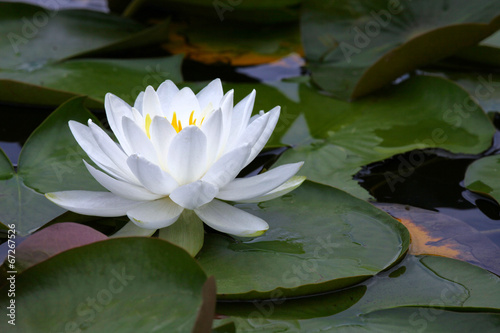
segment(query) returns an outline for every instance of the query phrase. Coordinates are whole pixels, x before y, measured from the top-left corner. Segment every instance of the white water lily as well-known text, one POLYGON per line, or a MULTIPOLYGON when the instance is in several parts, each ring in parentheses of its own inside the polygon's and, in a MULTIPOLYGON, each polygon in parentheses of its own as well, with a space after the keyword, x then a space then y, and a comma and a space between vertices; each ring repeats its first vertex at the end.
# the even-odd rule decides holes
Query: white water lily
POLYGON ((259 202, 273 199, 289 192, 297 187, 304 181, 305 177, 293 177, 304 163, 282 165, 264 173, 246 178, 236 178, 240 171, 252 161, 266 144, 274 129, 279 118, 280 108, 276 107, 268 112, 251 117, 256 94, 254 90, 233 108, 233 90, 224 95, 220 80, 216 79, 196 95, 188 88, 179 89, 170 81, 163 82, 156 91, 150 86, 138 96, 133 107, 109 92, 104 100, 108 122, 118 141, 114 142, 102 129, 90 120, 87 126, 71 120, 69 126, 77 142, 101 171, 85 162, 87 169, 98 182, 110 192, 84 191, 77 190, 47 193, 46 197, 61 207, 80 214, 109 217, 126 215, 139 227, 152 230, 168 227, 176 221, 184 210, 190 210, 209 226, 219 231, 239 236, 257 236, 269 229, 266 221, 224 202, 259 202))

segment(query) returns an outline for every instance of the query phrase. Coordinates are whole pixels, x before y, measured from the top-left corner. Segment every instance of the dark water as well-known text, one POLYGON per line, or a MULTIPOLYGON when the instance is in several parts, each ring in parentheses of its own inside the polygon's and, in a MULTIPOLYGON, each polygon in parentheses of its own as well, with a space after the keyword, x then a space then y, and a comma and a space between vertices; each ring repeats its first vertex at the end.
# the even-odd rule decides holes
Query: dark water
POLYGON ((354 177, 378 202, 403 204, 435 211, 465 222, 488 237, 500 247, 500 205, 494 200, 486 196, 467 190, 463 184, 465 173, 469 165, 479 158, 496 154, 500 148, 500 132, 496 132, 494 145, 486 152, 480 155, 456 155, 440 150, 423 151, 425 158, 421 163, 411 168, 401 169, 403 161, 409 161, 411 153, 397 155, 389 159, 366 166, 354 177), (397 174, 402 170, 405 176, 396 182, 388 173, 397 174))

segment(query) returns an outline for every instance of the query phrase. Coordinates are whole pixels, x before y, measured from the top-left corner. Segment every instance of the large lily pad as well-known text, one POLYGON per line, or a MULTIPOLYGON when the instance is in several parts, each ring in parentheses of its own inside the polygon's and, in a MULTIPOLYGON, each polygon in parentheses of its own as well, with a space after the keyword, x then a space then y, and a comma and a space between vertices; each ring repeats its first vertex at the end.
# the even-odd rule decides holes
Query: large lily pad
POLYGON ((500 202, 500 156, 498 155, 481 158, 472 163, 467 170, 464 181, 466 187, 470 190, 485 194, 491 196, 498 202, 500 202))
POLYGON ((325 295, 291 300, 274 300, 243 303, 220 303, 217 310, 220 314, 230 315, 240 331, 264 330, 268 332, 310 332, 314 331, 329 332, 391 332, 396 331, 421 332, 427 329, 438 332, 454 332, 489 331, 500 324, 500 277, 472 265, 448 258, 425 256, 408 256, 405 260, 389 270, 366 282, 353 287, 325 295))
POLYGON ((3 198, 0 202, 0 221, 4 224, 16 223, 16 231, 23 235, 34 231, 44 224, 66 211, 55 205, 45 198, 41 193, 69 189, 103 190, 101 186, 93 179, 84 166, 82 160, 86 155, 73 138, 68 126, 68 120, 74 120, 84 123, 90 118, 97 122, 99 121, 83 106, 84 98, 75 98, 64 104, 51 114, 32 134, 23 147, 16 172, 3 152, 0 156, 0 194, 3 198))
POLYGON ((384 86, 404 74, 419 67, 451 55, 463 48, 474 45, 500 28, 500 21, 498 17, 500 10, 500 2, 493 0, 482 0, 471 2, 467 0, 449 0, 401 1, 395 2, 383 0, 332 0, 326 1, 312 0, 305 2, 301 22, 305 52, 308 59, 313 81, 322 88, 329 91, 339 98, 352 99, 365 95, 384 86))
POLYGON ((52 11, 31 5, 15 3, 0 3, 0 35, 5 36, 0 41, 0 52, 3 56, 0 60, 0 101, 12 103, 47 105, 58 105, 74 95, 86 95, 92 97, 87 102, 88 106, 101 108, 105 94, 111 90, 121 94, 130 102, 136 97, 140 90, 149 84, 156 86, 168 78, 176 82, 182 81, 180 66, 182 59, 178 57, 134 59, 105 59, 67 60, 76 58, 114 55, 125 52, 130 56, 131 52, 145 46, 158 44, 168 38, 168 21, 146 28, 133 20, 103 13, 81 10, 70 10, 52 11))
POLYGON ((421 72, 427 75, 431 75, 445 78, 450 80, 459 85, 469 93, 472 99, 476 102, 487 112, 495 112, 500 111, 500 75, 488 69, 488 70, 467 71, 463 68, 455 68, 451 69, 441 68, 428 68, 421 72))
POLYGON ((270 222, 270 230, 264 235, 254 239, 234 239, 228 236, 219 234, 207 234, 204 245, 198 256, 199 261, 207 274, 216 276, 219 298, 235 299, 273 298, 277 297, 305 295, 343 288, 360 282, 390 266, 406 252, 409 244, 409 234, 401 224, 373 206, 342 191, 326 186, 310 182, 306 182, 297 189, 284 197, 255 205, 243 205, 239 207, 270 222))
POLYGON ((3 56, 0 60, 0 69, 17 69, 29 71, 34 70, 46 64, 69 58, 80 57, 84 55, 122 51, 133 48, 156 43, 166 39, 166 23, 146 30, 142 25, 132 20, 108 14, 83 10, 70 10, 52 11, 36 6, 18 3, 0 3, 0 35, 4 36, 0 41, 0 52, 3 56))
MULTIPOLYGON (((52 258, 30 268, 16 277, 15 307, 17 315, 15 328, 20 332, 60 332, 79 330, 97 332, 150 332, 154 331, 171 332, 190 332, 194 328, 198 311, 202 305, 202 288, 207 277, 200 267, 185 251, 163 240, 147 238, 122 238, 103 241, 76 248, 60 253, 52 258)), ((0 302, 2 308, 6 309, 9 304, 8 291, 9 285, 2 287, 0 302)), ((9 332, 12 326, 5 319, 0 324, 0 331, 9 332)), ((205 319, 210 326, 211 318, 206 315, 205 319)))
MULTIPOLYGON (((268 144, 271 146, 285 144, 295 146, 283 154, 277 164, 306 161, 300 172, 311 180, 339 188, 362 198, 369 198, 368 194, 352 178, 364 165, 385 159, 397 154, 417 149, 434 148, 443 148, 455 153, 477 154, 487 149, 490 145, 495 129, 483 111, 464 90, 447 80, 431 77, 414 77, 379 94, 351 103, 340 101, 318 94, 316 90, 305 84, 289 84, 286 96, 275 88, 264 85, 253 85, 247 84, 231 85, 239 95, 234 99, 238 100, 255 88, 257 93, 255 110, 268 110, 277 105, 282 105, 280 120, 272 137, 268 144)), ((388 174, 389 181, 396 183, 403 181, 422 160, 422 154, 416 151, 409 160, 402 162, 397 174, 388 174)))
POLYGON ((167 79, 177 82, 182 81, 181 66, 183 56, 172 56, 172 57, 137 59, 78 59, 47 65, 31 71, 15 70, 0 70, 0 100, 25 104, 56 105, 65 101, 69 98, 76 95, 85 95, 90 97, 86 104, 90 107, 102 108, 105 94, 110 91, 132 104, 137 96, 147 85, 158 86, 167 79))

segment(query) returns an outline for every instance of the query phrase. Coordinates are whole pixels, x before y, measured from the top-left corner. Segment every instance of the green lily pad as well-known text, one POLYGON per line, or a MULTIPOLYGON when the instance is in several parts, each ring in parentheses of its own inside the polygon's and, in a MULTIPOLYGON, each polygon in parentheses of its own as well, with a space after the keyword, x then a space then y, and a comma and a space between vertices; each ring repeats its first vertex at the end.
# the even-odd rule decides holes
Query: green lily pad
MULTIPOLYGON (((79 330, 97 332, 150 332, 154 331, 171 332, 190 332, 195 325, 197 314, 203 303, 202 289, 207 277, 198 264, 183 250, 169 243, 159 239, 143 238, 120 238, 107 240, 68 250, 28 269, 16 277, 16 293, 15 297, 16 329, 20 332, 62 332, 79 330)), ((5 310, 10 304, 8 283, 2 289, 0 304, 5 310)), ((7 332, 12 328, 5 318, 0 323, 0 330, 7 332)), ((210 327, 213 316, 204 316, 210 327)), ((196 323, 206 328, 207 323, 196 323)), ((204 301, 213 302, 213 297, 204 301)))
POLYGON ((31 71, 13 70, 0 70, 0 100, 10 102, 26 104, 40 104, 57 105, 76 95, 85 95, 90 97, 86 104, 88 107, 103 108, 105 94, 111 91, 126 101, 133 104, 136 97, 147 85, 158 86, 167 79, 177 82, 182 81, 181 66, 183 56, 172 56, 172 57, 137 59, 81 59, 71 60, 60 63, 50 64, 31 71))
POLYGON ((22 236, 34 231, 49 221, 65 212, 65 210, 57 206, 44 197, 42 193, 53 191, 76 189, 99 190, 104 189, 90 176, 81 160, 87 156, 73 138, 68 126, 68 121, 73 120, 86 123, 89 118, 98 123, 97 119, 83 106, 84 98, 75 98, 65 103, 50 115, 32 134, 23 147, 16 172, 4 153, 0 154, 0 194, 3 198, 0 202, 0 222, 7 224, 16 223, 16 229, 22 236))
POLYGON ((442 68, 428 68, 421 72, 426 75, 430 75, 445 78, 454 82, 459 85, 468 92, 473 99, 488 113, 500 111, 500 75, 490 70, 476 71, 467 70, 464 68, 454 68, 450 69, 442 68))
MULTIPOLYGON (((294 146, 283 154, 277 163, 284 164, 292 162, 306 161, 299 173, 311 180, 339 188, 366 200, 370 195, 351 178, 365 165, 385 159, 395 155, 416 149, 441 148, 457 153, 477 154, 487 149, 490 145, 495 129, 483 111, 464 90, 447 80, 433 77, 418 76, 410 79, 381 93, 350 103, 333 99, 319 94, 306 84, 292 83, 280 90, 261 84, 234 84, 225 86, 235 89, 235 100, 239 100, 253 89, 257 91, 256 105, 254 110, 268 110, 277 105, 281 105, 282 109, 279 121, 268 145, 273 146, 285 144, 294 146)), ((417 150, 408 161, 402 162, 397 174, 391 173, 386 175, 393 184, 403 181, 422 160, 421 154, 417 150)))
POLYGON ((0 52, 3 56, 0 60, 0 101, 11 103, 46 105, 58 105, 75 95, 85 95, 91 98, 86 102, 89 107, 102 108, 104 95, 111 90, 122 95, 129 102, 133 101, 142 88, 148 85, 157 86, 168 78, 178 83, 182 80, 180 69, 182 58, 178 57, 148 58, 140 59, 93 59, 67 60, 77 58, 115 55, 125 53, 134 55, 133 51, 146 46, 158 44, 168 38, 168 21, 146 28, 133 20, 103 13, 81 10, 70 10, 52 11, 35 6, 17 3, 0 3, 0 35, 7 37, 0 40, 0 52))
POLYGON ((467 169, 464 181, 465 185, 469 190, 482 193, 491 196, 498 202, 500 202, 500 155, 495 155, 482 158, 472 163, 467 169))
POLYGON ((206 235, 204 245, 198 256, 199 262, 207 273, 216 277, 219 298, 230 299, 247 299, 270 298, 306 295, 343 288, 360 282, 376 274, 391 265, 407 251, 409 242, 409 234, 401 224, 373 206, 342 191, 326 186, 310 182, 306 182, 300 187, 284 197, 255 205, 238 205, 238 207, 269 222, 270 228, 265 235, 252 239, 235 239, 225 235, 210 233, 206 235))
POLYGON ((447 258, 427 256, 409 256, 392 268, 359 285, 333 293, 305 298, 286 300, 282 299, 241 303, 219 303, 217 310, 220 314, 232 316, 228 319, 235 323, 239 331, 254 330, 264 330, 268 332, 365 332, 391 332, 396 331, 421 332, 427 329, 434 332, 455 332, 488 331, 500 324, 500 278, 485 270, 463 262, 447 258))
POLYGON ((151 45, 166 39, 166 29, 168 22, 145 30, 143 26, 133 20, 103 13, 84 10, 72 10, 52 11, 36 6, 19 3, 0 3, 0 35, 6 36, 0 40, 0 52, 2 56, 0 60, 0 69, 14 69, 30 71, 50 63, 70 58, 121 51, 146 45, 151 45))
POLYGON ((308 59, 313 81, 322 88, 343 99, 355 99, 381 88, 402 75, 419 67, 452 55, 460 49, 474 45, 500 28, 500 21, 497 16, 500 11, 500 3, 493 0, 481 0, 473 2, 465 0, 390 1, 382 0, 341 0, 333 0, 325 1, 316 0, 305 2, 301 22, 305 53, 308 59))

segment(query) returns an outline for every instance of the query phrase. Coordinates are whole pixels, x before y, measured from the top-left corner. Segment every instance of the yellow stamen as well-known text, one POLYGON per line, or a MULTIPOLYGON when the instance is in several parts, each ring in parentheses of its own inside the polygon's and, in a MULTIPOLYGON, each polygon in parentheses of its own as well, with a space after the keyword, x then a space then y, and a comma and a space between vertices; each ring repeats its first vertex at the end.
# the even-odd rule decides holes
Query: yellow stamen
POLYGON ((171 123, 174 128, 176 131, 177 132, 181 131, 178 129, 178 125, 176 113, 174 111, 172 121, 171 123))
POLYGON ((195 126, 196 122, 196 120, 195 118, 193 122, 194 111, 195 110, 193 110, 190 115, 189 120, 189 125, 193 125, 194 124, 195 126))
POLYGON ((147 114, 145 121, 145 127, 146 133, 149 139, 151 139, 150 132, 150 128, 152 121, 150 115, 151 114, 147 114))
POLYGON ((178 124, 178 128, 177 132, 180 132, 182 129, 181 121, 179 119, 178 124))

